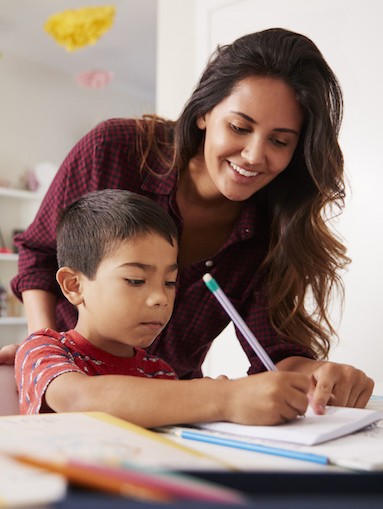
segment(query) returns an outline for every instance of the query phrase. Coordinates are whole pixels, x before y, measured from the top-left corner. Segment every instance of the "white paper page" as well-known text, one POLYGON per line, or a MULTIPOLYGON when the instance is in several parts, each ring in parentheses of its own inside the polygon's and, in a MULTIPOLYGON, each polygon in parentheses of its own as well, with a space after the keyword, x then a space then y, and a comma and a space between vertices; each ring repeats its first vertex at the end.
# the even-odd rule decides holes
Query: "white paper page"
POLYGON ((27 466, 17 461, 4 457, 0 456, 0 507, 10 507, 47 506, 54 502, 62 500, 66 494, 67 483, 63 476, 27 466))
POLYGON ((274 440, 289 443, 305 445, 312 445, 317 444, 352 433, 357 430, 365 427, 373 422, 383 418, 383 413, 377 410, 334 407, 327 407, 325 415, 315 415, 311 409, 308 410, 305 416, 284 424, 272 426, 249 426, 223 422, 211 423, 200 423, 197 427, 203 429, 229 434, 234 438, 244 440, 248 438, 274 440))
POLYGON ((82 413, 54 413, 46 414, 23 415, 0 417, 0 452, 12 454, 30 455, 50 461, 61 460, 75 460, 116 464, 126 463, 135 466, 182 470, 202 469, 225 470, 229 468, 228 464, 209 456, 198 453, 186 447, 178 447, 164 437, 129 423, 101 413, 86 414, 82 413))
POLYGON ((383 471, 383 419, 372 424, 366 428, 349 435, 325 443, 310 447, 310 451, 316 453, 326 455, 332 463, 342 467, 358 470, 379 471, 383 471))

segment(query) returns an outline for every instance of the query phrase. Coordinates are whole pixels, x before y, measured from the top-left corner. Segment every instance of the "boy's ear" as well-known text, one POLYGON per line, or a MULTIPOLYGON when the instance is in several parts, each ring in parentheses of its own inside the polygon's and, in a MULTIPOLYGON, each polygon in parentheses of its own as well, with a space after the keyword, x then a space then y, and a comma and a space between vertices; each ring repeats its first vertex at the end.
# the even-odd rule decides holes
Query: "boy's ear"
POLYGON ((77 306, 83 302, 82 290, 81 279, 81 274, 77 271, 74 270, 69 267, 61 267, 56 274, 56 279, 59 284, 64 295, 68 300, 72 304, 77 306))

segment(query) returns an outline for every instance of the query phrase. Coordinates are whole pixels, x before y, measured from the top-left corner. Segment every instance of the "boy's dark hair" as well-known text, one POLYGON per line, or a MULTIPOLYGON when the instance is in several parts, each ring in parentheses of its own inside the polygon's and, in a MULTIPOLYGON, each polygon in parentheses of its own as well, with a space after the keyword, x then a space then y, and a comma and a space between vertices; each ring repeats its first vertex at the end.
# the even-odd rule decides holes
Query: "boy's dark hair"
POLYGON ((151 233, 157 233, 172 245, 179 239, 176 225, 167 212, 157 203, 146 197, 126 190, 114 189, 107 189, 88 193, 80 198, 63 210, 57 228, 57 257, 59 267, 66 266, 79 271, 90 279, 94 278, 99 265, 104 258, 114 249, 119 242, 133 239, 151 233))

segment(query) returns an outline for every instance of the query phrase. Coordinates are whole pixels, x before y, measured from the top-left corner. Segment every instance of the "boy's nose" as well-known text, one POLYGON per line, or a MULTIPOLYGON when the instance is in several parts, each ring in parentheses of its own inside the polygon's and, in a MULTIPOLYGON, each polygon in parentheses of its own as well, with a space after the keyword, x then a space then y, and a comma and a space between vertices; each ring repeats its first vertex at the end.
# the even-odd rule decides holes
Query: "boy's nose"
POLYGON ((161 287, 152 291, 148 297, 148 304, 151 306, 166 306, 168 303, 168 297, 165 288, 161 287))

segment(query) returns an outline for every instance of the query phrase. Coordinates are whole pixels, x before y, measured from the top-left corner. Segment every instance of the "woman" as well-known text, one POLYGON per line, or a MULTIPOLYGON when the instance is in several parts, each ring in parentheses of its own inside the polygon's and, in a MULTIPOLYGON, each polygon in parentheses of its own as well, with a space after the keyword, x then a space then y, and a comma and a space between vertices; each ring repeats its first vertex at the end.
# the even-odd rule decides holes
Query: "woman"
MULTIPOLYGON (((70 329, 76 321, 76 312, 59 293, 54 275, 57 270, 55 236, 57 220, 62 209, 83 194, 102 188, 123 188, 148 196, 168 210, 177 223, 180 233, 180 272, 174 313, 167 327, 148 351, 166 360, 182 379, 201 377, 201 364, 213 340, 226 326, 229 319, 202 282, 203 273, 210 272, 227 294, 280 370, 296 371, 309 376, 312 384, 309 397, 316 412, 322 413, 326 404, 364 407, 372 393, 373 383, 363 372, 350 366, 326 362, 331 340, 334 333, 326 310, 332 289, 341 286, 339 271, 349 263, 344 247, 329 229, 326 219, 332 207, 342 208, 344 195, 343 158, 337 139, 342 117, 342 94, 336 78, 314 43, 302 35, 282 29, 271 29, 245 36, 217 50, 208 64, 196 88, 176 123, 150 116, 135 120, 115 119, 102 123, 77 143, 61 166, 33 223, 17 240, 20 255, 19 272, 12 282, 13 292, 24 301, 30 331, 43 327, 70 329)), ((238 332, 238 338, 251 363, 249 374, 263 371, 262 364, 238 332)))

